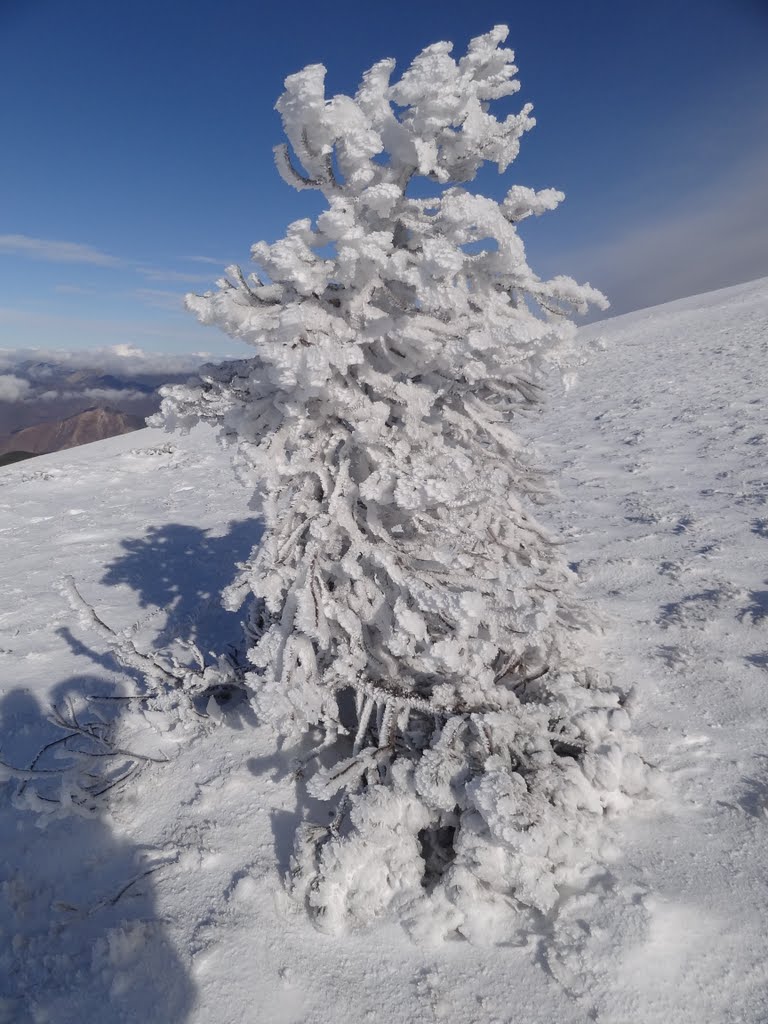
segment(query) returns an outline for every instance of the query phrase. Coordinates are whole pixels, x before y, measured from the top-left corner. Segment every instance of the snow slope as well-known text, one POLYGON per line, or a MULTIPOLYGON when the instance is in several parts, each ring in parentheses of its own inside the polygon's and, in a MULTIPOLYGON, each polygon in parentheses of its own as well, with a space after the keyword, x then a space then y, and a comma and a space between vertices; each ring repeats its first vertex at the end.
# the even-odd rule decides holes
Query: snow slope
POLYGON ((96 782, 124 763, 138 771, 100 797, 93 816, 55 812, 79 763, 69 742, 47 750, 37 765, 50 771, 0 788, 0 1022, 157 1021, 201 1024, 450 1021, 459 1024, 656 1024, 761 1024, 768 1020, 768 893, 765 850, 768 837, 768 450, 768 279, 628 315, 581 330, 586 356, 576 383, 527 424, 562 479, 562 502, 547 513, 565 537, 587 601, 602 608, 605 663, 622 682, 635 682, 634 725, 657 772, 659 795, 611 825, 605 865, 583 891, 564 893, 556 913, 512 947, 481 949, 462 942, 417 948, 392 926, 333 939, 315 931, 283 895, 280 882, 303 801, 290 775, 295 750, 279 751, 242 705, 204 717, 149 711, 133 700, 85 700, 86 696, 130 696, 139 683, 115 663, 101 637, 84 630, 54 587, 69 572, 104 620, 119 629, 133 624, 142 644, 178 636, 220 649, 238 631, 237 618, 218 609, 215 596, 259 536, 259 522, 209 433, 199 429, 185 439, 149 429, 0 470, 0 533, 4 555, 0 592, 0 759, 25 768, 45 745, 67 734, 48 719, 52 705, 83 727, 102 718, 115 723, 121 749, 170 762, 91 757, 96 782))

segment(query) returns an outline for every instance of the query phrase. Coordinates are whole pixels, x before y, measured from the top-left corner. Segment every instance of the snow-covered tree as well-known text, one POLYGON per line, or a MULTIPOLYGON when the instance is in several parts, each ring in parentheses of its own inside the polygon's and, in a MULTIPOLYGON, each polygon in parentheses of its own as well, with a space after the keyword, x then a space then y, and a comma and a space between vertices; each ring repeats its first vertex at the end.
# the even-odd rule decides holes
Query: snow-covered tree
POLYGON ((231 266, 216 291, 186 300, 198 318, 253 346, 253 357, 206 368, 198 382, 165 390, 165 424, 185 428, 200 420, 219 425, 241 476, 257 493, 267 532, 224 597, 231 609, 255 594, 247 625, 248 690, 260 717, 285 737, 316 734, 320 748, 307 784, 311 796, 332 802, 330 825, 305 823, 297 839, 292 886, 329 929, 395 912, 417 933, 457 931, 480 942, 508 936, 522 906, 547 910, 557 899, 558 887, 593 848, 597 822, 642 784, 639 760, 621 737, 628 724, 619 696, 586 668, 577 649, 570 574, 559 547, 531 512, 550 486, 510 423, 537 402, 545 367, 556 363, 574 335, 566 314, 605 299, 564 276, 542 281, 528 266, 516 224, 557 207, 561 192, 512 186, 501 203, 466 188, 486 161, 505 173, 533 122, 530 104, 498 121, 489 106, 519 90, 505 26, 474 39, 458 62, 445 41, 426 48, 393 84, 394 60, 382 60, 365 73, 356 95, 325 98, 323 66, 313 65, 288 77, 278 107, 289 143, 275 148, 277 167, 290 186, 320 191, 328 206, 315 222, 297 219, 280 241, 252 246, 258 275, 231 266))

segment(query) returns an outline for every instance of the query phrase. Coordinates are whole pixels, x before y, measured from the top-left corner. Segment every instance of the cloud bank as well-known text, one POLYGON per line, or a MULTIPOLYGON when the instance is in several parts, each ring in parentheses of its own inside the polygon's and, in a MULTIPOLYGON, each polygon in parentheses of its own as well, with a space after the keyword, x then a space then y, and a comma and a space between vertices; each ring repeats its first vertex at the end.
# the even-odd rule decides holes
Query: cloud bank
POLYGON ((213 357, 207 352, 185 353, 158 353, 145 351, 128 344, 118 344, 113 346, 80 350, 66 350, 38 348, 0 349, 0 373, 12 371, 25 362, 48 363, 73 369, 97 369, 103 372, 123 376, 149 374, 171 374, 192 373, 213 357))
POLYGON ((85 399, 98 404, 103 403, 113 403, 117 404, 148 399, 147 392, 123 388, 84 388, 79 390, 50 390, 34 396, 36 401, 57 401, 75 399, 85 399))

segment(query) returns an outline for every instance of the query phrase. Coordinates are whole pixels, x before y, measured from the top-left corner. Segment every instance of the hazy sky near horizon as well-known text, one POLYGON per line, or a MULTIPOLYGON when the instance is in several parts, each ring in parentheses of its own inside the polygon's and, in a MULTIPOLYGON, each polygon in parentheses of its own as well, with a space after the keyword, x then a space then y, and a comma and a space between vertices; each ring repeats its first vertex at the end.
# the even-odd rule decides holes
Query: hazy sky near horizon
POLYGON ((280 237, 289 221, 320 212, 318 196, 292 191, 275 172, 271 148, 283 138, 275 106, 285 76, 311 62, 328 67, 327 93, 354 92, 363 71, 381 57, 394 56, 401 71, 423 46, 449 38, 460 56, 470 38, 500 23, 508 24, 522 83, 519 102, 532 101, 538 125, 524 140, 521 155, 504 177, 483 173, 476 188, 498 198, 514 183, 565 190, 568 199, 560 209, 523 225, 530 263, 541 276, 565 272, 605 290, 617 313, 768 274, 768 0, 651 0, 636 5, 609 0, 421 4, 341 0, 331 5, 299 0, 290 3, 136 0, 119 5, 96 0, 0 0, 0 347, 84 348, 125 343, 156 351, 232 353, 238 344, 196 322, 180 305, 183 292, 208 288, 229 262, 247 263, 251 243, 280 237))

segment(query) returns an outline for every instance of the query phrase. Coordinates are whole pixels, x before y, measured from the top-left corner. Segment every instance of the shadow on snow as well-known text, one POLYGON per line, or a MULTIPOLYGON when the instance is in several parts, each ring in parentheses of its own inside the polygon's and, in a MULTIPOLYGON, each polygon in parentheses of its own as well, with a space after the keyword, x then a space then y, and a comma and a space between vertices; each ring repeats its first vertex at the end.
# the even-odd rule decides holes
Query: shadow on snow
MULTIPOLYGON (((106 713, 84 709, 83 694, 105 692, 105 680, 96 676, 76 675, 62 682, 50 693, 51 706, 43 708, 30 692, 17 688, 0 697, 0 733, 4 763, 28 769, 46 746, 55 743, 36 764, 42 773, 33 780, 13 780, 0 788, 0 831, 4 837, 0 862, 0 1021, 28 1024, 45 1019, 65 1024, 91 1020, 133 1021, 142 1020, 179 1024, 187 1019, 194 1002, 195 989, 157 912, 154 884, 173 868, 162 851, 150 850, 114 833, 106 819, 104 797, 91 809, 68 807, 67 771, 76 763, 78 748, 87 747, 87 741, 61 742, 65 733, 50 717, 54 708, 78 708, 78 722, 109 721, 119 715, 120 701, 105 701, 106 713), (43 806, 58 813, 38 813, 43 806)), ((82 778, 110 778, 112 759, 89 757, 82 778)))
POLYGON ((261 538, 264 529, 258 518, 230 522, 228 532, 222 536, 211 536, 211 531, 184 524, 170 524, 149 527, 145 536, 121 541, 125 552, 108 566, 101 582, 109 586, 127 585, 137 594, 142 608, 156 607, 167 614, 167 620, 154 641, 160 647, 176 639, 194 641, 201 649, 222 652, 227 643, 240 640, 240 614, 225 611, 220 604, 220 592, 232 581, 235 565, 246 560, 261 538))
MULTIPOLYGON (((57 708, 83 726, 92 723, 117 724, 132 706, 114 680, 132 681, 141 692, 144 681, 139 672, 124 668, 114 657, 63 626, 57 633, 75 654, 92 662, 92 674, 79 674, 62 681, 47 693, 45 707, 28 691, 17 687, 0 695, 0 760, 18 769, 38 768, 38 775, 0 785, 0 938, 0 1023, 29 1024, 42 1019, 68 1024, 84 1020, 147 1021, 180 1024, 188 1019, 196 991, 157 911, 156 886, 175 868, 163 851, 149 849, 112 830, 106 816, 107 800, 133 783, 133 777, 121 782, 119 763, 94 754, 94 740, 66 734, 66 727, 51 720, 57 708), (93 800, 68 805, 79 785, 92 786, 93 800)), ((105 568, 102 584, 130 586, 143 608, 157 608, 166 618, 152 645, 160 648, 179 638, 219 653, 241 639, 240 615, 222 610, 219 593, 232 579, 235 564, 246 559, 263 534, 258 518, 231 522, 223 537, 187 524, 151 526, 143 537, 123 540, 124 553, 105 568)), ((225 721, 238 729, 253 715, 245 706, 231 709, 225 721)), ((126 624, 110 623, 118 631, 126 624)))

